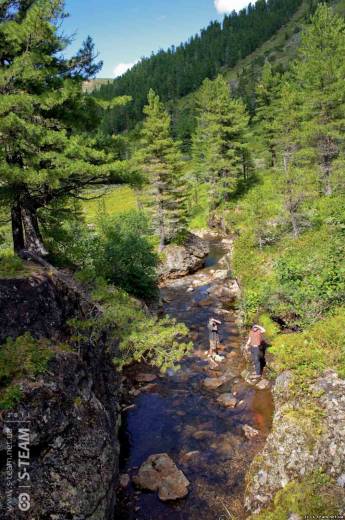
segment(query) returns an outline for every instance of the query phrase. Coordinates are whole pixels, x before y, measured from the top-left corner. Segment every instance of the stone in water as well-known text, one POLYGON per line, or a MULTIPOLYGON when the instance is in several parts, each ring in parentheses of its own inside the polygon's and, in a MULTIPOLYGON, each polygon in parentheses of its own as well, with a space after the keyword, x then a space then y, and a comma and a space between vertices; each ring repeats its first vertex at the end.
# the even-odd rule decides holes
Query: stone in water
POLYGON ((144 462, 140 468, 137 476, 133 477, 133 483, 142 489, 153 491, 158 491, 159 500, 165 501, 174 500, 185 497, 188 493, 189 482, 181 470, 179 470, 171 458, 165 453, 161 454, 156 454, 151 456, 144 462))

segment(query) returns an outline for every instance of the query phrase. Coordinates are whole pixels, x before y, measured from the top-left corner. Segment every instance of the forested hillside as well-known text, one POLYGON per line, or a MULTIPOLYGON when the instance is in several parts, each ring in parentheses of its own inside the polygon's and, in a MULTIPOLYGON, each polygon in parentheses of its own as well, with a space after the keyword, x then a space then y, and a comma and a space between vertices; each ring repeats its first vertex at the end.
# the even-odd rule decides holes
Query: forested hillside
POLYGON ((116 96, 127 95, 132 96, 132 102, 122 110, 114 112, 107 116, 105 126, 110 131, 121 131, 133 128, 138 121, 142 120, 142 110, 145 104, 148 92, 151 88, 155 90, 163 101, 175 100, 197 89, 205 78, 213 79, 222 69, 230 69, 240 60, 251 53, 259 46, 270 38, 280 27, 286 23, 301 4, 301 0, 260 0, 253 4, 249 4, 248 8, 225 16, 223 23, 213 22, 199 34, 177 47, 172 47, 166 51, 162 50, 148 58, 144 58, 130 70, 111 84, 102 86, 97 94, 101 98, 110 99, 116 96))

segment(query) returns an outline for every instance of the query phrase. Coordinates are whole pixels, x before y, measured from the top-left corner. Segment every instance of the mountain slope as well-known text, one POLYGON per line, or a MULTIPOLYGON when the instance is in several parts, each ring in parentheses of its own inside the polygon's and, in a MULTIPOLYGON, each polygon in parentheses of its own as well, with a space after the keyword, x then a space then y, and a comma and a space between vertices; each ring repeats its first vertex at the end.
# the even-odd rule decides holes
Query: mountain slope
POLYGON ((248 8, 224 17, 223 23, 213 22, 205 29, 185 43, 176 48, 172 47, 166 51, 160 51, 148 58, 144 58, 128 72, 110 84, 101 86, 97 94, 101 98, 110 99, 116 96, 129 95, 133 98, 132 103, 126 107, 109 114, 106 129, 112 132, 127 130, 133 128, 142 118, 142 109, 146 101, 148 91, 151 87, 158 93, 163 101, 176 100, 198 89, 205 78, 213 78, 222 70, 232 68, 244 57, 248 56, 265 42, 289 21, 301 4, 303 0, 258 0, 255 5, 249 4, 248 8))

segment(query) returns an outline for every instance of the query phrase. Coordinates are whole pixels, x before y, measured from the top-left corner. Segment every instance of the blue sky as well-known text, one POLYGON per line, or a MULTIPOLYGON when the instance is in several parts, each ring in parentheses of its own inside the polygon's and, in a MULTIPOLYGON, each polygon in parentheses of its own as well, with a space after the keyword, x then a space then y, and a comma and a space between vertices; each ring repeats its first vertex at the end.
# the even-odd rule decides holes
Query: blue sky
POLYGON ((201 28, 207 26, 210 21, 216 19, 221 20, 226 12, 239 9, 247 4, 248 0, 66 0, 66 11, 71 15, 64 23, 64 32, 69 35, 75 34, 75 38, 70 51, 77 50, 88 34, 93 38, 104 65, 99 77, 113 77, 124 71, 129 65, 161 48, 166 48, 173 44, 176 45, 198 32, 201 28))

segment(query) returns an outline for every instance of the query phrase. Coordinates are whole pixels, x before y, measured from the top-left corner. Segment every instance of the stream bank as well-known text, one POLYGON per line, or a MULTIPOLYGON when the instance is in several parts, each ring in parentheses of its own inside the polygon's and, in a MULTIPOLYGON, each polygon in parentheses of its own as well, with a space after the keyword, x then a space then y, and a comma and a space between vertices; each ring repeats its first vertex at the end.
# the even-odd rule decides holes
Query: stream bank
POLYGON ((127 389, 128 395, 124 408, 121 436, 122 449, 120 459, 121 483, 115 520, 183 520, 228 518, 227 510, 239 520, 247 516, 244 506, 245 475, 255 455, 262 450, 272 422, 273 404, 270 389, 260 390, 246 383, 241 376, 246 364, 240 352, 242 341, 239 328, 239 316, 235 303, 239 288, 229 272, 231 240, 210 236, 210 252, 204 268, 196 273, 176 280, 167 280, 161 288, 161 296, 165 313, 183 322, 190 328, 195 350, 181 363, 180 370, 163 375, 147 367, 132 366, 124 373, 124 385, 127 389), (151 455, 167 453, 190 482, 188 497, 176 501, 162 502, 155 492, 145 492, 134 486, 133 481, 140 467, 151 455), (221 336, 225 359, 216 370, 211 370, 205 354, 208 344, 207 321, 212 316, 216 316, 223 322, 221 336))

